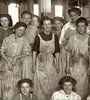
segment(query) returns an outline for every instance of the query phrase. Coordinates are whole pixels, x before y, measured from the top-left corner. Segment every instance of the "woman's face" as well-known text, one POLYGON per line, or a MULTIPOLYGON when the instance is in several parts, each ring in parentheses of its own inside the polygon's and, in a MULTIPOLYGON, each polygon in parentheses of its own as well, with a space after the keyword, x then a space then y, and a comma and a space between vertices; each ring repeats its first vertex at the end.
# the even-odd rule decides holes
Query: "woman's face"
POLYGON ((17 36, 18 37, 22 37, 25 31, 25 27, 21 26, 22 27, 18 27, 15 31, 15 32, 17 36))
POLYGON ((31 24, 35 26, 39 26, 38 18, 36 17, 32 17, 32 19, 31 24))
POLYGON ((26 96, 29 95, 31 89, 29 84, 27 83, 22 83, 21 86, 21 93, 26 96))
POLYGON ((86 33, 86 29, 87 27, 84 22, 79 22, 77 26, 77 30, 79 34, 85 34, 86 33))
POLYGON ((31 20, 31 15, 29 14, 24 14, 22 20, 27 26, 30 24, 31 20))
POLYGON ((74 12, 70 12, 70 17, 73 23, 74 22, 75 23, 79 17, 79 15, 78 14, 74 12))
POLYGON ((5 28, 7 28, 9 25, 9 21, 7 17, 1 17, 0 19, 2 27, 5 28))
POLYGON ((50 32, 52 27, 51 21, 49 20, 44 20, 43 23, 43 28, 45 32, 50 32))
POLYGON ((63 24, 63 23, 58 20, 55 20, 54 25, 56 30, 58 31, 62 28, 63 24))
POLYGON ((66 94, 70 94, 73 88, 73 84, 70 82, 64 82, 63 87, 63 89, 66 94))

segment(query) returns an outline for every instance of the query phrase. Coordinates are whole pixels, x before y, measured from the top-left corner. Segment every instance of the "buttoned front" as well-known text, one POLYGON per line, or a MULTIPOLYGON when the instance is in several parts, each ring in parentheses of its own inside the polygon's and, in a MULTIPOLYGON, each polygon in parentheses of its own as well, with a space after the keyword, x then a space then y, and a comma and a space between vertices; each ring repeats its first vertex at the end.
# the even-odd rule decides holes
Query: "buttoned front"
POLYGON ((67 94, 62 90, 54 92, 51 98, 51 100, 81 100, 81 97, 77 94, 75 92, 71 91, 71 94, 67 95, 69 94, 67 94))

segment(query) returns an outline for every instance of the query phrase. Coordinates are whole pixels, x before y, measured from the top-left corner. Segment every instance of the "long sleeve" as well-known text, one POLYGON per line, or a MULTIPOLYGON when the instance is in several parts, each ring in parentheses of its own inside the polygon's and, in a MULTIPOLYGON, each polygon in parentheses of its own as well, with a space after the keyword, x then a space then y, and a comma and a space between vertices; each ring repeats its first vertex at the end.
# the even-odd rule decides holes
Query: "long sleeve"
POLYGON ((56 34, 55 37, 55 53, 60 53, 60 51, 59 40, 56 34))
POLYGON ((40 44, 40 40, 38 36, 38 34, 35 38, 35 40, 33 46, 33 51, 35 51, 39 53, 40 44))
POLYGON ((62 44, 62 42, 64 38, 65 33, 69 26, 70 22, 68 22, 68 23, 64 25, 62 29, 60 38, 59 39, 59 44, 62 44))

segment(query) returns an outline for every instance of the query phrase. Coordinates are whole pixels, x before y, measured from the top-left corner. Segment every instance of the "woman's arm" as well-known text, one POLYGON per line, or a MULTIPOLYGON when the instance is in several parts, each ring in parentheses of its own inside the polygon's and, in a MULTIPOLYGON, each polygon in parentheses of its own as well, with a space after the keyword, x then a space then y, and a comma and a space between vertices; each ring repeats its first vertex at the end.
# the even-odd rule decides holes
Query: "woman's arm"
POLYGON ((60 56, 59 53, 55 53, 56 63, 56 70, 58 74, 60 70, 59 65, 59 60, 60 62, 59 57, 60 56))
POLYGON ((33 73, 35 73, 36 67, 36 65, 37 53, 36 51, 33 51, 33 64, 32 69, 33 73))
POLYGON ((13 69, 13 68, 12 64, 9 60, 7 56, 5 55, 4 51, 1 51, 1 55, 4 60, 5 60, 8 65, 8 68, 11 72, 13 69))
POLYGON ((66 56, 66 70, 65 70, 67 75, 71 74, 70 73, 70 52, 67 51, 66 56))

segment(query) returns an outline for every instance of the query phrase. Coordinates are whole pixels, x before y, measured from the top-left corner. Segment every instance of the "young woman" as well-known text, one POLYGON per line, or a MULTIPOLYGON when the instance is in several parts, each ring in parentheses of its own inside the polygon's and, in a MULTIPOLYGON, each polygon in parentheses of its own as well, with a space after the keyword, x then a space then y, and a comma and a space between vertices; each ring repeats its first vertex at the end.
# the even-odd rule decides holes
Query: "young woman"
POLYGON ((31 24, 32 25, 28 25, 30 26, 26 29, 25 34, 25 36, 28 40, 31 47, 32 48, 35 40, 35 36, 38 34, 39 30, 38 26, 39 28, 39 17, 35 15, 32 15, 31 24))
POLYGON ((77 86, 76 84, 77 93, 83 98, 81 99, 86 99, 87 96, 89 92, 88 93, 89 89, 89 85, 88 78, 87 74, 89 66, 89 61, 88 46, 88 37, 89 37, 87 33, 86 35, 86 31, 88 23, 86 18, 80 17, 76 22, 76 28, 77 32, 76 35, 74 35, 70 38, 67 46, 66 45, 67 55, 67 66, 66 70, 68 74, 69 74, 74 78, 77 80, 77 86))
POLYGON ((76 33, 76 28, 75 23, 77 20, 81 15, 81 10, 78 8, 72 8, 68 10, 68 13, 71 19, 71 21, 65 24, 62 30, 61 35, 59 41, 60 45, 61 44, 64 42, 65 42, 65 46, 66 45, 70 37, 71 36, 76 33))
POLYGON ((59 71, 59 54, 60 50, 59 46, 58 37, 54 34, 51 32, 52 25, 51 20, 49 17, 44 17, 42 20, 43 32, 40 33, 36 36, 33 48, 33 72, 35 72, 34 83, 34 90, 36 94, 37 95, 39 100, 47 100, 51 97, 49 97, 58 85, 58 81, 57 74, 59 71), (56 59, 56 64, 54 60, 56 59))
POLYGON ((81 10, 78 8, 77 8, 73 7, 75 8, 70 8, 68 11, 68 13, 71 19, 71 21, 65 24, 62 29, 60 38, 59 39, 60 48, 62 49, 61 52, 61 64, 63 73, 62 73, 64 77, 66 74, 66 70, 65 72, 66 64, 66 59, 67 53, 65 49, 65 47, 68 43, 69 38, 73 35, 76 34, 76 28, 75 23, 80 16, 81 14, 81 10))
POLYGON ((17 86, 20 92, 16 95, 15 96, 12 100, 38 100, 38 99, 34 93, 32 91, 33 84, 31 80, 26 78, 19 80, 17 84, 17 86))
POLYGON ((11 30, 12 26, 12 19, 10 15, 8 14, 1 14, 0 17, 0 26, 1 24, 0 33, 0 49, 4 38, 10 35, 11 33, 12 35, 12 28, 11 30))
POLYGON ((59 85, 61 89, 58 91, 54 92, 50 100, 81 100, 81 97, 77 94, 74 92, 74 89, 77 82, 76 80, 69 76, 66 76, 64 77, 60 80, 59 85))
POLYGON ((1 67, 2 75, 1 73, 2 79, 2 88, 3 100, 12 100, 13 94, 14 96, 15 88, 16 84, 18 80, 22 78, 24 76, 28 76, 30 75, 29 79, 30 78, 31 78, 30 65, 29 66, 30 60, 30 56, 29 58, 30 53, 30 49, 31 50, 27 39, 23 36, 26 28, 27 27, 26 24, 25 24, 22 22, 17 22, 14 27, 15 34, 13 34, 9 36, 4 39, 1 47, 1 51, 2 61, 1 59, 2 66, 0 66, 1 67))
POLYGON ((63 18, 61 17, 54 17, 53 22, 54 20, 54 30, 56 34, 58 37, 59 39, 61 35, 61 31, 65 22, 63 18))

